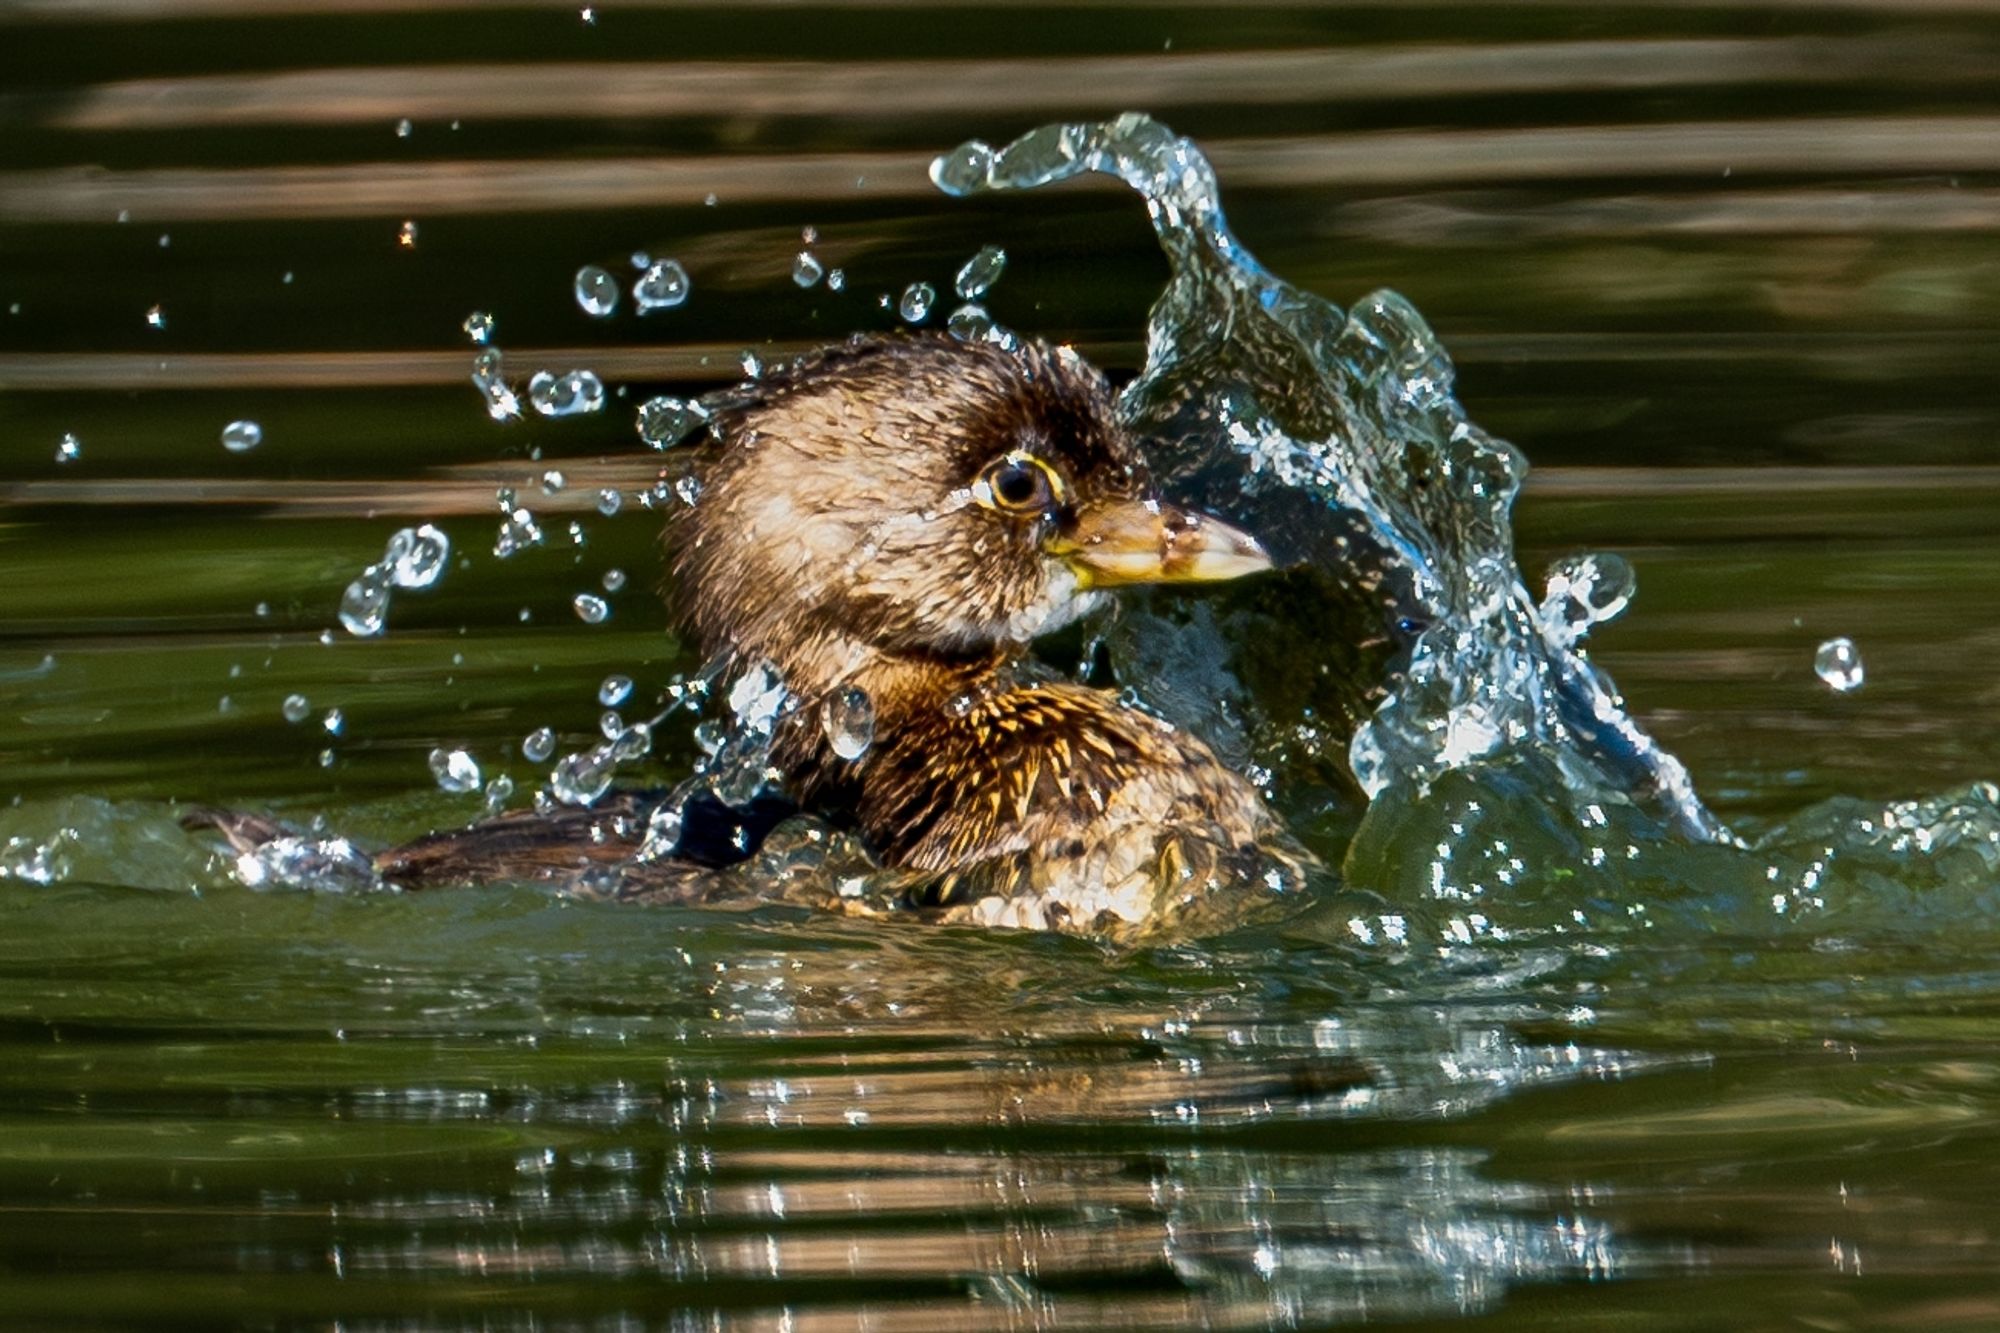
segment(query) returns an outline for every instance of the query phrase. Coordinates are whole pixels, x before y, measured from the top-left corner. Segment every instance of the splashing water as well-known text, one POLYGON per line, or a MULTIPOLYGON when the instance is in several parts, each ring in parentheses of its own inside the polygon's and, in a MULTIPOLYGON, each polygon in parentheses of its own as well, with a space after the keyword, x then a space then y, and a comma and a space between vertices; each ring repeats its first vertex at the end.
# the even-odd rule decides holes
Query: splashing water
POLYGON ((1576 649, 1577 629, 1602 616, 1546 622, 1514 562, 1509 511, 1527 467, 1519 451, 1469 422, 1454 395, 1451 360, 1414 308, 1393 292, 1373 292, 1345 311, 1265 270, 1229 231, 1212 168, 1195 145, 1142 114, 1102 123, 1044 125, 997 151, 975 140, 935 160, 931 179, 950 195, 1034 187, 1091 173, 1115 176, 1142 194, 1173 275, 1149 316, 1146 365, 1120 398, 1121 413, 1155 448, 1156 468, 1175 489, 1256 531, 1280 560, 1305 562, 1379 594, 1382 617, 1402 656, 1382 698, 1351 739, 1350 766, 1371 798, 1398 784, 1422 789, 1456 767, 1529 751, 1549 760, 1581 799, 1613 792, 1634 800, 1695 837, 1718 842, 1730 835, 1700 802, 1684 769, 1626 714, 1611 683, 1576 649))

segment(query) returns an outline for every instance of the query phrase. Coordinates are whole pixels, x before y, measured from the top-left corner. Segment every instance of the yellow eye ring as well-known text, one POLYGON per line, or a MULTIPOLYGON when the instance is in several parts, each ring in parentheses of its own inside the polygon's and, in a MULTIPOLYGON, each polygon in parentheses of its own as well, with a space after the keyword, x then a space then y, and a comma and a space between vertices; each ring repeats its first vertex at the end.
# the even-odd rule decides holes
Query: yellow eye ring
POLYGON ((1026 515, 1046 513, 1062 501, 1064 489, 1061 479, 1049 465, 1030 454, 1015 452, 1001 456, 983 469, 972 489, 975 499, 984 506, 1004 513, 1026 515))

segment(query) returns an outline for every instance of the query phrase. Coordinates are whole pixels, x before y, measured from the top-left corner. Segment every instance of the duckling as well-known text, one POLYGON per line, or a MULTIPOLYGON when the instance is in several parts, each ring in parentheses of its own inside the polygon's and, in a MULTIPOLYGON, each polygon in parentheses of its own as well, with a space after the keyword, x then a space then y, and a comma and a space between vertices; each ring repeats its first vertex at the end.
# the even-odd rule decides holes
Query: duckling
MULTIPOLYGON (((1138 443, 1118 421, 1105 378, 1074 353, 1030 341, 1009 349, 937 335, 855 338, 766 377, 719 410, 695 470, 700 498, 668 520, 664 540, 676 613, 706 654, 743 668, 767 664, 801 702, 778 724, 772 757, 800 806, 852 829, 899 884, 896 907, 942 921, 1132 935, 1199 927, 1282 901, 1312 865, 1251 784, 1195 737, 1103 690, 1057 678, 1028 655, 1032 641, 1103 608, 1120 585, 1230 580, 1271 568, 1268 556, 1250 535, 1156 496, 1138 443), (821 707, 855 690, 873 706, 874 740, 865 750, 834 746, 821 707)), ((628 795, 596 810, 514 814, 394 849, 376 858, 383 877, 405 887, 511 878, 571 878, 587 868, 620 867, 619 896, 695 900, 713 895, 716 876, 681 860, 635 861, 644 803, 628 795)))

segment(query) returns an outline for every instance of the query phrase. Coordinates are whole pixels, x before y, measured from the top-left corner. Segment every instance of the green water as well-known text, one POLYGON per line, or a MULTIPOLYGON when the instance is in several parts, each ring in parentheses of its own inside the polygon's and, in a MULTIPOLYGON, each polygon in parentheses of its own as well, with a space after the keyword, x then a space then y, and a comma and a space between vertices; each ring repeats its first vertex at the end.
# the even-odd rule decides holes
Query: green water
MULTIPOLYGON (((994 315, 1129 372, 1163 267, 1135 200, 1108 186, 947 201, 923 179, 930 156, 964 139, 1141 105, 1212 152, 1237 232, 1272 269, 1339 302, 1386 284, 1414 300, 1455 355, 1468 411, 1536 463, 1516 513, 1523 569, 1578 550, 1617 550, 1638 567, 1639 597, 1592 651, 1725 820, 1810 862, 1808 806, 1839 796, 1878 806, 2000 778, 1995 354, 2000 352, 2000 14, 1976 5, 1184 7, 608 6, 587 26, 573 8, 0 5, 0 803, 5 865, 45 850, 57 882, 0 877, 0 1318, 19 1327, 1308 1327, 1359 1319, 1650 1329, 2000 1326, 2000 902, 1977 850, 1835 860, 1819 909, 1770 905, 1758 855, 1651 844, 1589 876, 1500 780, 1385 806, 1361 829, 1350 886, 1284 930, 1128 952, 1076 939, 856 925, 798 914, 619 910, 518 889, 403 897, 251 893, 173 822, 174 801, 253 805, 378 841, 471 818, 480 801, 434 788, 425 756, 445 742, 532 787, 519 739, 546 724, 572 749, 596 737, 599 680, 627 672, 649 693, 694 664, 666 631, 649 516, 593 512, 594 487, 647 477, 630 410, 644 396, 725 383, 738 356, 896 324, 877 301, 1003 244, 994 315), (595 365, 617 396, 598 417, 497 426, 479 409, 460 320, 490 310, 514 374, 595 365), (321 642, 344 586, 396 528, 428 518, 452 534, 455 564, 435 592, 397 595, 384 640, 321 642), (1426 875, 1472 801, 1527 862, 1466 943, 1426 875), (695 290, 681 310, 592 321, 569 296, 574 269, 643 251, 683 260, 695 290), (533 498, 550 542, 505 562, 490 557, 497 485, 533 498), (1839 633, 1860 645, 1867 686, 1836 696, 1812 675, 1814 647, 1839 633), (602 627, 569 608, 613 567, 629 576, 602 627), (1347 923, 1401 912, 1422 944, 1363 943, 1347 923), (791 283, 803 227, 845 291, 791 283), (225 453, 218 433, 239 417, 265 427, 255 452, 225 453)), ((1278 793, 1333 863, 1353 826, 1278 793)), ((685 772, 691 742, 674 732, 652 774, 685 772)))

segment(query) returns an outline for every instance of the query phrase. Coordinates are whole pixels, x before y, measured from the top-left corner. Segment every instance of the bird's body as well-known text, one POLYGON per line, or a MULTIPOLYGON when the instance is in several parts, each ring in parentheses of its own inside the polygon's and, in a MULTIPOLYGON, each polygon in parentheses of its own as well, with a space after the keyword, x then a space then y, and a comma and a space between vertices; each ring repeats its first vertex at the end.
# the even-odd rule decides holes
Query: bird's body
MULTIPOLYGON (((676 610, 707 654, 735 670, 770 670, 798 703, 778 722, 771 759, 801 807, 855 832, 884 869, 887 892, 808 891, 847 911, 909 911, 948 921, 1131 934, 1212 924, 1283 897, 1309 865, 1249 781, 1221 763, 1202 741, 1102 690, 1055 678, 1027 656, 1030 641, 1106 604, 1110 584, 1235 578, 1270 563, 1247 536, 1153 497, 1138 447, 1118 423, 1103 378, 1074 355, 1032 343, 1014 350, 928 337, 852 340, 753 386, 717 415, 697 475, 700 499, 669 522, 666 539, 676 610), (872 744, 843 746, 823 718, 835 702, 854 703, 872 717, 872 744)), ((529 878, 603 887, 620 896, 705 902, 727 892, 716 873, 682 858, 636 858, 646 827, 644 803, 628 796, 587 811, 509 815, 382 853, 377 868, 402 887, 529 878)))

